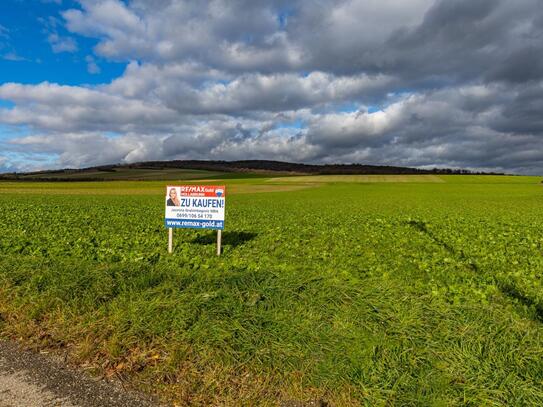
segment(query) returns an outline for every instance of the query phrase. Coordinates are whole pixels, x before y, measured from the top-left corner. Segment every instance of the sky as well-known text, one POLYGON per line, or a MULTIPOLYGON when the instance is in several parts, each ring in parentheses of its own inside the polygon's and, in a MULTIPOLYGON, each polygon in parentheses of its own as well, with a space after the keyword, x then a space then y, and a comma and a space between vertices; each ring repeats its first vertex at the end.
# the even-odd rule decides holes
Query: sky
POLYGON ((0 5, 0 172, 82 167, 153 160, 192 159, 234 160, 263 159, 310 163, 355 163, 425 168, 442 167, 543 175, 543 0, 196 0, 1 0, 0 5))

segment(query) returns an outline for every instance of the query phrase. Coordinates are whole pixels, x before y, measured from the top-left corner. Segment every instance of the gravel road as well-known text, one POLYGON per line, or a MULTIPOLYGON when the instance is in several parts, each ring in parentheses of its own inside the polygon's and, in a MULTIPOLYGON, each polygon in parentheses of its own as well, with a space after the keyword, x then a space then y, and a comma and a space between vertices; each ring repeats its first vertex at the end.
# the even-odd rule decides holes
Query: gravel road
POLYGON ((0 407, 141 407, 159 407, 158 403, 141 395, 126 391, 115 384, 94 379, 65 365, 61 361, 49 356, 22 350, 16 345, 10 342, 0 341, 0 407))

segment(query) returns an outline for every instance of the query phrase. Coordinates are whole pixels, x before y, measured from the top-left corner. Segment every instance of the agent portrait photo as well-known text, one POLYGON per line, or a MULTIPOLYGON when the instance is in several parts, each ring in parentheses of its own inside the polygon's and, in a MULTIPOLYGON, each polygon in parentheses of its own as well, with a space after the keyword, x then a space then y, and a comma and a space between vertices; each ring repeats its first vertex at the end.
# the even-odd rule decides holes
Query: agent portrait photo
POLYGON ((168 206, 180 206, 180 201, 177 192, 176 188, 170 188, 169 192, 168 193, 168 198, 166 204, 168 206))

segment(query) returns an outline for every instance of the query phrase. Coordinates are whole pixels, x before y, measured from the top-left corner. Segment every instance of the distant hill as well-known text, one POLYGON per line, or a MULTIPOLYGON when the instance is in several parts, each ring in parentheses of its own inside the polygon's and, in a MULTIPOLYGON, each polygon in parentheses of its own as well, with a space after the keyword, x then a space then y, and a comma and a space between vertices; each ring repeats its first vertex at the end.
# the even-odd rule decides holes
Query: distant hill
MULTIPOLYGON (((79 169, 67 169, 20 173, 12 173, 0 174, 0 180, 41 181, 91 181, 114 180, 160 180, 218 178, 230 178, 290 175, 309 175, 374 174, 378 175, 411 174, 488 174, 459 169, 437 169, 426 170, 406 167, 392 166, 381 166, 358 164, 305 164, 263 160, 223 161, 175 160, 171 161, 153 161, 128 164, 105 165, 79 169)), ((496 175, 504 175, 500 173, 492 173, 496 175)))

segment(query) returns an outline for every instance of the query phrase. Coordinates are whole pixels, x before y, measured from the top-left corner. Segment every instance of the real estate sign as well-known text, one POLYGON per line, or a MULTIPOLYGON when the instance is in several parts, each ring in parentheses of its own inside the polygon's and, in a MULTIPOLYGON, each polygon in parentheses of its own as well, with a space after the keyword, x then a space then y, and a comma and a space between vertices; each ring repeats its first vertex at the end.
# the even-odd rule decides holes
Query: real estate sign
POLYGON ((184 228, 213 229, 220 230, 224 229, 225 211, 225 197, 226 195, 225 186, 193 185, 183 185, 179 186, 167 186, 165 201, 166 206, 165 213, 165 226, 168 228, 184 228))

